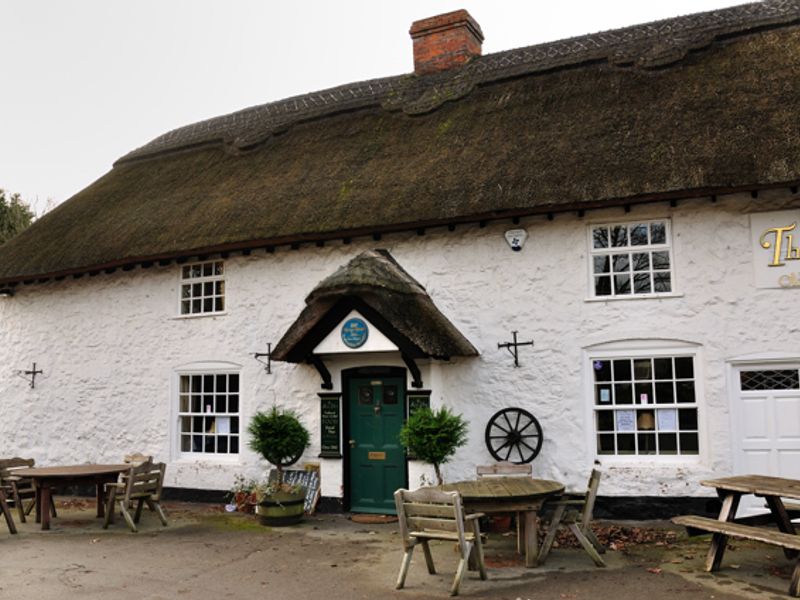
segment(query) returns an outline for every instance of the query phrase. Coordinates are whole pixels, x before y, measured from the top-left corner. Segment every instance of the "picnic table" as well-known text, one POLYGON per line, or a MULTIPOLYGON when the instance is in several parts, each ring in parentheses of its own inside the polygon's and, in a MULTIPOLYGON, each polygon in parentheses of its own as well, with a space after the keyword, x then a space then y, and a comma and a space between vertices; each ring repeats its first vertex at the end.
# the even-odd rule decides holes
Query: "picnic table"
MULTIPOLYGON (((718 518, 714 519, 698 516, 682 516, 673 518, 673 522, 692 528, 713 533, 712 539, 708 553, 705 568, 709 572, 719 570, 727 544, 728 537, 747 539, 782 547, 787 558, 797 558, 800 550, 800 536, 797 535, 782 498, 800 499, 800 481, 777 477, 758 475, 742 475, 701 481, 701 485, 715 488, 722 502, 721 508, 718 518), (756 526, 752 518, 736 519, 736 513, 741 497, 747 494, 752 494, 765 499, 770 512, 770 520, 777 526, 778 531, 756 526)), ((800 560, 797 561, 788 593, 795 597, 800 596, 800 560)))
POLYGON ((564 485, 556 481, 523 477, 492 477, 446 484, 441 487, 445 491, 457 491, 461 494, 464 510, 469 513, 479 512, 489 514, 520 512, 524 515, 524 529, 525 567, 534 567, 538 565, 539 548, 538 529, 538 513, 545 501, 549 498, 564 493, 564 485))
POLYGON ((130 470, 131 464, 84 464, 63 466, 26 468, 16 470, 15 474, 21 477, 31 478, 36 489, 36 522, 40 523, 43 530, 50 529, 50 521, 52 498, 52 490, 74 485, 96 485, 97 517, 101 518, 105 516, 105 497, 104 484, 116 481, 120 473, 130 470))

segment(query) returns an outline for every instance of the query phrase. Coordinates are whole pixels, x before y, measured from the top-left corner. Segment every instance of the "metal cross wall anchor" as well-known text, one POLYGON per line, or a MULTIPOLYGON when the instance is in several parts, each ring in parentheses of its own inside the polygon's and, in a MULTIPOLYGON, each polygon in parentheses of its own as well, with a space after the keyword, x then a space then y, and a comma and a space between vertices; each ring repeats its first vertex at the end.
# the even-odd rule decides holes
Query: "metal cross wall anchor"
POLYGON ((519 368, 518 351, 518 347, 521 346, 534 345, 534 341, 520 342, 517 341, 517 335, 518 331, 512 331, 513 342, 498 343, 498 348, 506 348, 514 358, 514 366, 519 368))
POLYGON ((264 365, 265 372, 268 374, 271 374, 271 343, 267 343, 267 353, 254 353, 253 355, 256 360, 264 365), (268 361, 264 362, 262 359, 262 357, 266 357, 268 361))
POLYGON ((35 361, 31 370, 19 371, 18 373, 23 376, 30 376, 30 387, 35 389, 35 379, 37 374, 43 374, 43 370, 37 370, 35 361))

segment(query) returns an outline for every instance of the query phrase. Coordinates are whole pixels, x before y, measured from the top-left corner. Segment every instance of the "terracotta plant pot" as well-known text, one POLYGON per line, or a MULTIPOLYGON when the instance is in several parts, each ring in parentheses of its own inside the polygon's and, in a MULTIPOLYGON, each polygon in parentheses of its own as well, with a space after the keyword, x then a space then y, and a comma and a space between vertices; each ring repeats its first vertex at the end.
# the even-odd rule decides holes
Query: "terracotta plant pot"
POLYGON ((269 526, 285 526, 299 523, 302 519, 304 512, 304 506, 306 491, 304 487, 299 492, 276 492, 262 499, 256 507, 256 512, 262 525, 269 526))

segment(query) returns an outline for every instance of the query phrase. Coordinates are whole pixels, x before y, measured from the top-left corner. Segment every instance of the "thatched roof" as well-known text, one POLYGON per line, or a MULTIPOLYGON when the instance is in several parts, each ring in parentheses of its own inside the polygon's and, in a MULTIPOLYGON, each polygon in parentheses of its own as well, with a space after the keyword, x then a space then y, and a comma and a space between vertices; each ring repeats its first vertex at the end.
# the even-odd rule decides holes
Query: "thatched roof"
POLYGON ((400 266, 386 250, 372 250, 360 254, 317 285, 306 299, 306 307, 277 344, 271 355, 274 360, 294 362, 305 362, 312 351, 351 310, 357 310, 377 327, 410 358, 427 358, 448 359, 454 356, 474 356, 478 354, 476 349, 436 307, 423 287, 400 266))
POLYGON ((173 131, 120 159, 111 171, 0 248, 0 283, 42 279, 172 258, 484 220, 798 184, 800 172, 800 0, 779 0, 745 5, 483 56, 460 68, 425 77, 407 75, 359 83, 252 108, 173 131))

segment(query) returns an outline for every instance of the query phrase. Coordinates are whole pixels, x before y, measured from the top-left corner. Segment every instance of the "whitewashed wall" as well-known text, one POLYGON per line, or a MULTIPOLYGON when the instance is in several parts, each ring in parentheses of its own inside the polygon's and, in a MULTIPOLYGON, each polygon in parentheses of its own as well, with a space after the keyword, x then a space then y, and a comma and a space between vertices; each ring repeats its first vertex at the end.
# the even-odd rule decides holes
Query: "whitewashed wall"
MULTIPOLYGON (((667 338, 700 345, 702 446, 699 460, 668 464, 638 456, 622 463, 604 459, 603 495, 703 495, 698 479, 731 471, 732 456, 725 359, 743 354, 792 350, 800 290, 755 289, 748 211, 800 206, 787 190, 763 193, 755 200, 746 195, 682 202, 674 209, 666 204, 591 212, 584 218, 558 215, 552 223, 543 218, 522 219, 530 237, 522 252, 511 252, 502 234, 511 223, 459 227, 454 233, 438 228, 423 236, 400 234, 353 242, 232 257, 226 261, 227 313, 220 316, 177 318, 179 267, 170 266, 20 287, 14 297, 0 300, 0 454, 32 456, 40 463, 117 462, 126 451, 142 451, 169 460, 167 485, 191 488, 227 489, 238 471, 255 477, 263 472, 264 462, 245 448, 234 460, 181 460, 174 451, 174 369, 194 362, 223 361, 241 365, 241 408, 244 424, 248 416, 275 403, 296 409, 314 436, 304 460, 323 463, 323 494, 341 496, 341 461, 319 460, 319 378, 312 366, 275 363, 271 376, 251 356, 278 340, 304 307, 304 298, 318 282, 364 249, 384 247, 425 286, 436 304, 479 350, 482 356, 423 366, 424 387, 433 389, 432 405, 448 405, 470 420, 470 442, 444 470, 449 481, 473 476, 475 464, 492 462, 483 442, 483 427, 494 412, 508 406, 524 407, 539 417, 546 441, 533 467, 540 476, 558 479, 578 488, 583 484, 594 459, 583 349, 595 343, 640 338, 667 338), (670 298, 588 301, 588 223, 671 217, 676 296, 670 298), (510 340, 510 330, 519 330, 520 340, 535 339, 535 346, 520 349, 520 369, 497 343, 510 340), (33 389, 14 373, 35 363, 44 370, 33 389)), ((401 360, 372 356, 329 364, 338 387, 342 368, 365 364, 402 364, 401 360)), ((415 464, 409 469, 412 487, 429 469, 415 464)))

